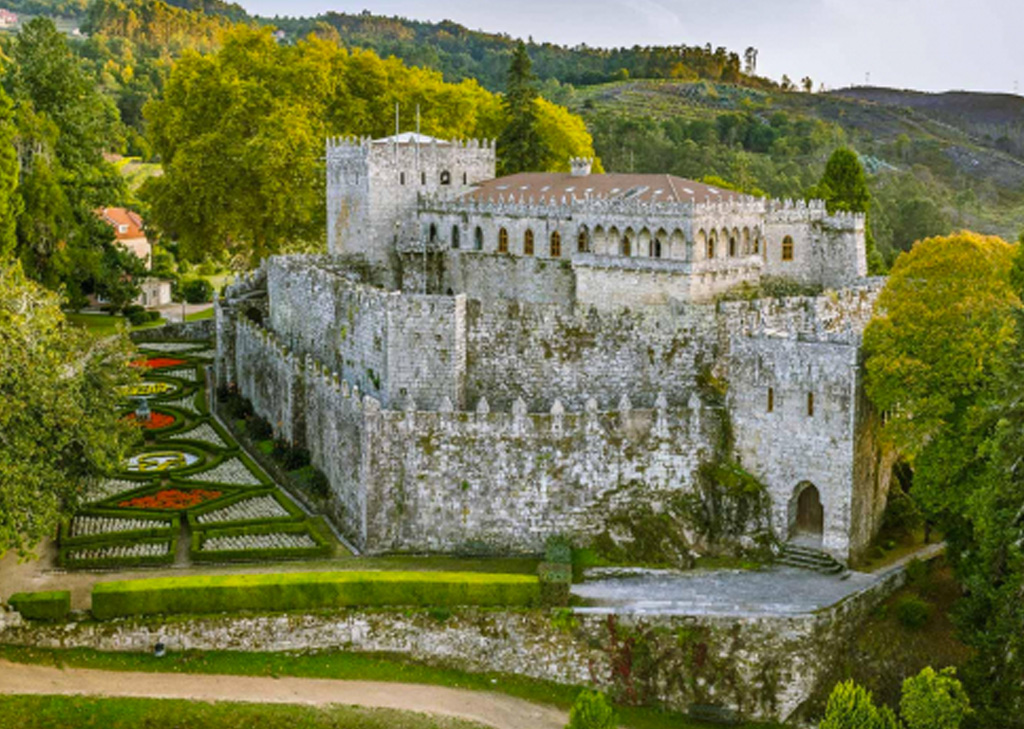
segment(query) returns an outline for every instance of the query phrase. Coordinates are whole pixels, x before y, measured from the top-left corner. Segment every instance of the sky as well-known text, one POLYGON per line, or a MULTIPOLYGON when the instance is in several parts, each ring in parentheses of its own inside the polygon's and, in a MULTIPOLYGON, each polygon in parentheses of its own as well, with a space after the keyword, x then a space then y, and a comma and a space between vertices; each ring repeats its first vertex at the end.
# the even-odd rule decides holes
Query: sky
POLYGON ((1020 38, 1024 23, 1024 0, 557 0, 381 0, 240 0, 248 12, 263 15, 314 15, 328 10, 356 13, 368 8, 372 13, 435 21, 449 19, 474 29, 569 45, 614 46, 682 44, 723 46, 740 54, 750 45, 758 49, 758 73, 779 80, 784 73, 796 81, 807 76, 831 89, 861 83, 927 91, 962 90, 1011 92, 1024 87, 1024 55, 1020 38))

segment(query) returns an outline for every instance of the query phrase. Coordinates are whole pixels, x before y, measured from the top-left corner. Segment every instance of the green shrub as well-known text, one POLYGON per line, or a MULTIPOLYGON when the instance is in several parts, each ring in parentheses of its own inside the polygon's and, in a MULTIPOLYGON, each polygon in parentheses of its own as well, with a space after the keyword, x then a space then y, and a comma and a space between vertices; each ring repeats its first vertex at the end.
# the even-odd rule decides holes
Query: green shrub
POLYGON ((545 562, 563 564, 572 564, 572 546, 568 539, 562 536, 553 536, 548 538, 545 548, 545 562))
POLYGON ((310 455, 308 450, 295 447, 285 439, 278 438, 273 441, 272 457, 288 471, 295 470, 302 468, 310 463, 310 455))
POLYGON ((818 729, 898 729, 899 725, 892 711, 887 707, 878 707, 874 704, 871 692, 856 684, 851 679, 835 686, 827 702, 824 716, 818 729))
POLYGON ((92 591, 93 615, 99 619, 136 615, 217 613, 244 610, 269 611, 304 610, 323 608, 404 606, 431 607, 466 605, 489 606, 534 606, 539 601, 539 582, 536 577, 510 574, 424 572, 354 572, 335 572, 195 576, 98 583, 92 591))
POLYGON ((207 279, 195 278, 183 282, 181 286, 181 295, 187 302, 192 304, 205 303, 212 300, 213 290, 213 286, 207 279))
POLYGON ((50 592, 18 593, 11 596, 7 602, 24 617, 28 619, 57 621, 65 619, 70 611, 70 591, 54 591, 50 592))
POLYGON ((559 563, 543 562, 538 567, 538 574, 540 582, 541 596, 541 604, 546 607, 563 607, 568 605, 573 574, 572 565, 559 563))
POLYGON ((272 426, 264 419, 259 416, 254 414, 250 414, 245 418, 246 432, 250 439, 254 441, 267 440, 272 438, 273 434, 272 426))
POLYGON ((614 710, 602 692, 584 690, 577 697, 570 710, 570 720, 565 729, 615 729, 618 725, 618 719, 614 710))
POLYGON ((908 629, 915 630, 922 628, 928 622, 933 608, 930 603, 916 595, 906 595, 898 599, 895 605, 897 618, 902 625, 908 629))
POLYGON ((958 729, 963 721, 971 712, 969 699, 961 683, 956 677, 956 669, 950 666, 937 673, 932 667, 926 667, 916 676, 908 678, 903 682, 900 706, 901 714, 909 729, 958 729))

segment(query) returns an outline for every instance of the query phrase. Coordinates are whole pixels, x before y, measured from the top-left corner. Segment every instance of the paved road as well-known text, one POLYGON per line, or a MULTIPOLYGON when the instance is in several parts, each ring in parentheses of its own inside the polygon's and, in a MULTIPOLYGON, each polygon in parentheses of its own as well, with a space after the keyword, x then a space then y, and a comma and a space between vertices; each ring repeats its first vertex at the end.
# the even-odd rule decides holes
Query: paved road
POLYGON ((317 705, 335 704, 403 710, 461 718, 499 729, 563 729, 569 718, 565 712, 501 694, 414 684, 299 678, 278 678, 196 674, 121 672, 12 663, 0 660, 0 694, 75 695, 317 705))

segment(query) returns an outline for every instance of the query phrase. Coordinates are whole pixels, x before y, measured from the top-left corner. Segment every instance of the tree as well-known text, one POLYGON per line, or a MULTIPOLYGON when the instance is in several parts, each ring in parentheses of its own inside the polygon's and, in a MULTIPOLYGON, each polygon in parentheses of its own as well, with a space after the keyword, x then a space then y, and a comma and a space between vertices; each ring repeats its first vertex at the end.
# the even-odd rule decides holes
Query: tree
POLYGON ((23 201, 18 193, 19 173, 19 162, 15 142, 17 131, 15 124, 13 105, 8 95, 0 87, 0 260, 12 254, 17 244, 17 220, 23 208, 23 201))
POLYGON ((596 691, 583 690, 577 697, 570 710, 570 720, 565 729, 615 729, 618 725, 618 721, 615 711, 603 693, 596 691))
POLYGON ((900 202, 897 209, 892 232, 894 249, 905 252, 910 249, 916 241, 949 233, 950 229, 950 221, 940 207, 931 199, 917 197, 900 202))
POLYGON ((551 153, 538 131, 537 92, 529 55, 524 43, 520 41, 513 53, 507 76, 506 88, 503 102, 508 120, 498 140, 499 162, 502 174, 512 174, 524 171, 537 171, 546 169, 551 159, 551 153))
POLYGON ((805 93, 811 93, 813 90, 813 80, 809 76, 805 76, 801 81, 801 85, 805 93))
POLYGON ((956 668, 948 667, 937 673, 930 667, 926 667, 916 676, 907 678, 903 683, 900 705, 901 718, 906 722, 908 729, 959 729, 962 721, 970 712, 970 703, 968 697, 956 675, 956 668))
POLYGON ((23 554, 45 536, 52 534, 59 520, 73 512, 85 492, 102 475, 118 467, 126 449, 138 435, 135 429, 120 418, 118 391, 138 377, 127 367, 131 346, 124 334, 98 339, 83 329, 71 327, 61 314, 59 297, 27 279, 18 264, 9 259, 0 261, 0 342, 4 342, 0 365, 0 553, 12 548, 23 554))
POLYGON ((851 680, 835 685, 827 702, 824 716, 818 729, 898 729, 898 723, 892 711, 886 707, 878 708, 873 702, 871 693, 851 680))
POLYGON ((884 260, 875 248, 870 222, 867 218, 871 202, 871 196, 867 183, 865 170, 856 152, 846 147, 837 148, 831 155, 819 183, 807 192, 808 197, 824 200, 830 213, 841 212, 861 213, 866 216, 865 226, 867 241, 867 263, 869 273, 878 275, 884 271, 884 260))

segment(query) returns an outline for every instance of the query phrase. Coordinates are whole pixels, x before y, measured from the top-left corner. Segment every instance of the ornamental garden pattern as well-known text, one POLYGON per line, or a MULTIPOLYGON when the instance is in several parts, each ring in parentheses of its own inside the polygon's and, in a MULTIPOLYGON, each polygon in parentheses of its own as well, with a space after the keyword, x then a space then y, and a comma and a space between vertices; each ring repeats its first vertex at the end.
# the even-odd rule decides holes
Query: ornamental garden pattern
POLYGON ((144 443, 126 459, 119 472, 111 473, 87 495, 83 508, 60 530, 58 564, 65 569, 116 569, 172 565, 179 556, 178 541, 188 539, 188 559, 193 562, 223 562, 313 558, 331 554, 334 546, 323 537, 307 517, 240 448, 232 436, 209 413, 203 368, 213 356, 209 341, 140 343, 140 357, 130 364, 145 371, 143 382, 120 393, 125 405, 124 419, 137 423, 143 431, 144 443), (141 397, 146 399, 147 407, 136 409, 141 397))

